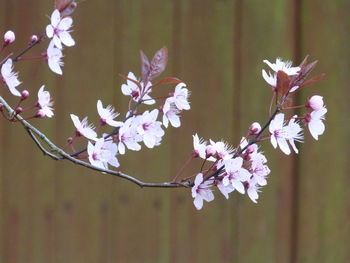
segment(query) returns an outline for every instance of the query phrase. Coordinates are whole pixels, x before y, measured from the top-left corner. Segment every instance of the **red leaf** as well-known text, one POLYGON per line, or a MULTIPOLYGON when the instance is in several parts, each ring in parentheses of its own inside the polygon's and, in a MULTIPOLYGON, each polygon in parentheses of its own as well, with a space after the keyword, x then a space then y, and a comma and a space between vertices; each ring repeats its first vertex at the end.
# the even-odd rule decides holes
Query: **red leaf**
POLYGON ((327 75, 324 73, 319 75, 318 75, 304 82, 300 87, 300 89, 314 84, 315 83, 316 83, 324 78, 327 75))
POLYGON ((141 67, 141 72, 142 80, 144 83, 148 82, 148 80, 150 73, 150 64, 149 60, 145 54, 141 51, 140 50, 141 67))
POLYGON ((168 56, 168 51, 166 47, 162 47, 161 49, 156 52, 151 62, 150 69, 149 80, 151 80, 155 78, 161 74, 165 69, 167 64, 168 56))
POLYGON ((153 88, 157 86, 171 84, 177 84, 182 82, 181 80, 176 78, 169 77, 167 78, 162 79, 150 87, 153 88))
POLYGON ((277 81, 276 90, 278 94, 284 95, 288 93, 290 84, 290 80, 288 74, 287 74, 283 71, 278 71, 277 74, 277 81))

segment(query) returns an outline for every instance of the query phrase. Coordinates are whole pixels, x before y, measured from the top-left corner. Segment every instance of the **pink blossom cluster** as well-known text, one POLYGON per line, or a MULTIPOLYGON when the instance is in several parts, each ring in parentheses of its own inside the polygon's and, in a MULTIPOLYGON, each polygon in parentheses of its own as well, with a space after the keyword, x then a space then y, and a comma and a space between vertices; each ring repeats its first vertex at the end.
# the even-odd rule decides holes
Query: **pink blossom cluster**
MULTIPOLYGON (((88 158, 91 164, 101 168, 107 169, 109 164, 115 167, 119 167, 119 162, 116 156, 125 154, 127 150, 136 151, 140 151, 142 147, 141 142, 148 148, 153 148, 160 145, 163 137, 165 133, 163 128, 167 128, 169 123, 176 128, 181 125, 179 113, 183 110, 190 110, 190 105, 188 100, 189 93, 185 83, 178 81, 174 92, 169 94, 165 97, 157 98, 157 100, 164 100, 163 106, 142 112, 135 110, 143 104, 149 106, 154 105, 157 101, 151 97, 152 87, 154 87, 150 81, 146 83, 137 79, 134 73, 130 72, 126 78, 126 83, 122 84, 121 90, 124 95, 130 97, 130 101, 129 105, 134 102, 134 108, 130 109, 123 120, 115 120, 119 115, 111 105, 104 108, 100 99, 97 103, 97 111, 100 117, 99 122, 99 127, 110 126, 113 130, 111 133, 98 136, 93 125, 88 123, 87 117, 80 121, 76 115, 71 114, 72 121, 76 129, 75 138, 82 136, 89 140, 87 150, 88 154, 88 158)), ((74 141, 70 139, 70 144, 74 141)))
POLYGON ((236 149, 229 146, 223 142, 205 141, 199 138, 197 134, 193 136, 193 158, 198 157, 214 163, 209 169, 203 171, 203 164, 200 172, 195 177, 192 188, 192 194, 194 205, 199 211, 203 206, 203 201, 209 202, 214 200, 213 188, 217 187, 220 192, 228 199, 230 193, 236 191, 242 194, 247 193, 250 199, 256 203, 258 198, 261 187, 267 184, 267 177, 270 171, 267 165, 267 160, 263 153, 259 150, 257 143, 269 139, 274 148, 279 147, 283 153, 289 155, 292 149, 295 153, 299 153, 296 142, 303 142, 303 126, 307 126, 310 133, 314 139, 318 140, 318 136, 322 135, 325 130, 325 126, 323 122, 327 110, 324 104, 322 96, 316 95, 310 97, 304 105, 289 105, 291 93, 296 92, 308 85, 316 82, 316 78, 307 81, 306 78, 316 63, 306 64, 306 60, 298 67, 292 67, 292 62, 284 62, 278 57, 275 64, 265 60, 264 61, 273 71, 273 73, 262 71, 263 78, 272 87, 273 95, 273 100, 276 99, 276 112, 270 114, 270 119, 263 129, 260 124, 255 122, 248 128, 247 137, 242 138, 240 144, 236 149), (300 116, 293 114, 288 115, 282 111, 297 109, 295 108, 303 109, 306 111, 300 116), (262 136, 264 131, 268 126, 268 135, 262 136))

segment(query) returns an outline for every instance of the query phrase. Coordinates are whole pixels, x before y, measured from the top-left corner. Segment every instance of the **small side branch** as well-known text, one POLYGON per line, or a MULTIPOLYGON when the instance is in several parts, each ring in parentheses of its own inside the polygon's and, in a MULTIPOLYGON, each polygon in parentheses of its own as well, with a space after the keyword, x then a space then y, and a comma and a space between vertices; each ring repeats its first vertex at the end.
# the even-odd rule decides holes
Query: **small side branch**
MULTIPOLYGON (((55 160, 67 160, 73 163, 84 167, 93 170, 103 173, 119 177, 129 181, 141 187, 164 188, 191 187, 189 182, 176 183, 178 182, 170 182, 154 183, 144 182, 136 178, 119 171, 115 171, 107 169, 103 169, 92 165, 89 163, 83 161, 72 156, 57 146, 47 138, 47 136, 38 129, 25 120, 19 115, 16 115, 16 119, 20 122, 31 138, 40 150, 46 155, 50 157, 55 160), (44 147, 42 141, 46 144, 49 150, 44 147)), ((9 116, 14 116, 15 112, 4 99, 0 95, 0 103, 2 103, 7 112, 9 116)))

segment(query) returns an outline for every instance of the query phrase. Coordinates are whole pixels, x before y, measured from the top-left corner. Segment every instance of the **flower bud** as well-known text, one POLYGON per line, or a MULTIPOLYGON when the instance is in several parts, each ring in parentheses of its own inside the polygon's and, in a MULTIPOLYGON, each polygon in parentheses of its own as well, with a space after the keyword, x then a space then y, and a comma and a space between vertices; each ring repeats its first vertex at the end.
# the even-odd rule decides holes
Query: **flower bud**
POLYGON ((323 98, 324 97, 317 95, 315 95, 311 97, 307 102, 306 107, 311 108, 311 109, 316 111, 322 109, 324 105, 323 98))
POLYGON ((40 110, 36 113, 35 117, 37 118, 41 118, 45 117, 45 113, 40 110))
POLYGON ((254 135, 258 134, 261 130, 261 127, 259 123, 257 122, 255 122, 251 124, 248 131, 249 133, 249 135, 254 135))
POLYGON ((10 44, 15 41, 15 35, 13 31, 10 30, 8 31, 4 34, 4 46, 6 46, 10 44))
POLYGON ((208 158, 214 156, 215 156, 216 152, 215 148, 211 145, 208 145, 206 148, 205 152, 206 154, 206 158, 208 158))
POLYGON ((37 41, 38 40, 38 36, 36 35, 32 35, 30 38, 30 43, 33 43, 37 41))
POLYGON ((17 107, 15 110, 16 114, 19 114, 23 112, 23 108, 21 107, 17 107))
POLYGON ((70 144, 72 144, 74 139, 72 138, 74 137, 68 137, 67 139, 67 143, 70 144))
POLYGON ((29 91, 25 90, 24 89, 21 93, 21 100, 24 100, 28 98, 29 96, 29 91))

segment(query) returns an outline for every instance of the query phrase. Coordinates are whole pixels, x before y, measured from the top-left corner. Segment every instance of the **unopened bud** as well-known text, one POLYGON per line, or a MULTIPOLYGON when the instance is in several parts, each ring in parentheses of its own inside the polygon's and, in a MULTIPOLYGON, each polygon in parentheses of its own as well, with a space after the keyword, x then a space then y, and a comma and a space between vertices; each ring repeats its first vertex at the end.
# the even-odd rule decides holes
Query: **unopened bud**
POLYGON ((15 35, 13 31, 10 30, 8 31, 4 34, 4 46, 8 46, 6 45, 10 44, 15 41, 15 35))
POLYGON ((37 118, 41 118, 45 117, 45 113, 40 110, 36 113, 35 117, 37 118))
POLYGON ((29 91, 25 90, 24 89, 21 93, 21 100, 24 100, 28 98, 29 96, 29 91))
POLYGON ((74 137, 68 137, 67 139, 67 143, 70 144, 72 144, 74 139, 72 138, 74 137))
POLYGON ((19 114, 23 112, 23 108, 21 107, 17 107, 15 110, 16 114, 19 114))
POLYGON ((32 35, 30 38, 30 43, 33 43, 37 41, 38 40, 38 36, 36 35, 32 35))
POLYGON ((249 135, 254 135, 258 134, 261 130, 261 127, 259 123, 257 122, 255 122, 251 124, 249 128, 249 135))
POLYGON ((206 152, 206 158, 208 158, 214 156, 215 156, 216 152, 215 148, 213 146, 209 145, 206 147, 205 154, 206 152))
POLYGON ((311 97, 307 102, 306 107, 311 108, 311 109, 316 111, 322 109, 324 105, 323 98, 324 97, 317 95, 315 95, 311 97))

